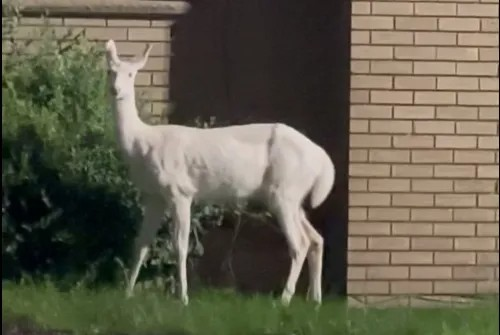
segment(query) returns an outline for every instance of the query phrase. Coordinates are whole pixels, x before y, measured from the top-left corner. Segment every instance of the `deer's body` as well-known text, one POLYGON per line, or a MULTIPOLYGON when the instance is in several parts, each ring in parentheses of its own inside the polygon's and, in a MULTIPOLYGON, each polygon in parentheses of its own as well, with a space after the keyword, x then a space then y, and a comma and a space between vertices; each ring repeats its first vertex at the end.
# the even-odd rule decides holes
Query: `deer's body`
POLYGON ((292 263, 290 272, 282 299, 287 305, 293 295, 298 277, 306 255, 309 261, 310 293, 317 302, 321 301, 322 238, 309 223, 302 208, 303 201, 309 196, 312 207, 320 205, 328 195, 334 183, 334 166, 326 152, 295 129, 280 123, 254 124, 204 129, 173 125, 149 126, 139 119, 135 104, 134 80, 136 72, 146 63, 149 48, 141 61, 124 62, 119 59, 113 41, 108 41, 107 48, 112 92, 115 96, 115 106, 118 141, 129 166, 131 179, 143 194, 144 218, 135 242, 135 262, 128 290, 131 294, 141 266, 148 251, 148 247, 158 230, 164 211, 170 209, 174 218, 174 236, 177 251, 182 301, 187 304, 186 262, 190 225, 190 210, 193 201, 216 204, 233 203, 243 200, 257 201, 264 205, 276 216, 288 242, 292 263))

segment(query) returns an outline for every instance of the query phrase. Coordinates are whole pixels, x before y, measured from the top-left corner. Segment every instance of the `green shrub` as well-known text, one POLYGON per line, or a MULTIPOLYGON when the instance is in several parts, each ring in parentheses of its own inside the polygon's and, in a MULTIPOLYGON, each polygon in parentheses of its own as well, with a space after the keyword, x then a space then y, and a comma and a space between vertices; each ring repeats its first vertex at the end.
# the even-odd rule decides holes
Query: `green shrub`
MULTIPOLYGON (((2 62, 2 278, 18 278, 24 274, 36 277, 44 275, 73 282, 85 279, 85 283, 114 282, 122 276, 118 260, 128 261, 136 226, 141 217, 137 192, 130 182, 115 143, 112 116, 106 94, 103 54, 99 47, 88 42, 81 36, 65 42, 57 41, 48 29, 34 53, 17 41, 11 41, 11 53, 2 62)), ((146 265, 145 278, 172 275, 172 251, 166 229, 156 241, 146 265)), ((200 254, 202 250, 198 236, 204 225, 221 222, 222 210, 215 207, 203 207, 194 209, 193 222, 192 254, 200 254)), ((10 39, 3 34, 3 42, 10 39)))

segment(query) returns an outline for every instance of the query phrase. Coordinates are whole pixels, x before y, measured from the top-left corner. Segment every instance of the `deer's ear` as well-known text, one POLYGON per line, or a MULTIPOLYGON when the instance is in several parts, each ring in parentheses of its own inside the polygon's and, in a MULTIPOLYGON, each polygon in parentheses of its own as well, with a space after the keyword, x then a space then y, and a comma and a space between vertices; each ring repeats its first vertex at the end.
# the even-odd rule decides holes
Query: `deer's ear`
POLYGON ((150 53, 153 47, 153 45, 149 44, 147 44, 142 56, 138 59, 136 63, 138 69, 142 69, 146 64, 150 53))
POLYGON ((113 40, 108 40, 106 43, 105 47, 106 49, 106 54, 108 61, 110 61, 116 64, 118 64, 120 61, 117 51, 115 43, 113 40))

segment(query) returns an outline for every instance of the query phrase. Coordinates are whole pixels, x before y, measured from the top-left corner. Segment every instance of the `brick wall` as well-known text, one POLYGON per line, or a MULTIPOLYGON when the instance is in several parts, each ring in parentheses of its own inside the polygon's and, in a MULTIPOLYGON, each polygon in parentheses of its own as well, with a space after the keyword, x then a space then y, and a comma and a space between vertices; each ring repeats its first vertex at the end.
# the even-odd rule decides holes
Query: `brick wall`
POLYGON ((498 56, 498 1, 461 0, 457 2, 352 1, 352 18, 350 198, 348 293, 374 300, 381 295, 444 295, 498 292, 499 209, 498 198, 499 129, 498 56))
POLYGON ((167 113, 169 93, 168 87, 170 56, 170 27, 172 22, 167 20, 88 18, 53 18, 47 19, 27 17, 21 17, 15 36, 18 40, 37 39, 44 28, 48 26, 59 38, 70 38, 84 31, 86 36, 89 40, 103 43, 109 39, 115 39, 119 53, 123 56, 135 56, 142 53, 147 43, 152 43, 154 46, 151 52, 149 60, 143 71, 138 74, 136 81, 139 95, 143 95, 152 103, 148 103, 143 111, 152 116, 154 122, 167 113))

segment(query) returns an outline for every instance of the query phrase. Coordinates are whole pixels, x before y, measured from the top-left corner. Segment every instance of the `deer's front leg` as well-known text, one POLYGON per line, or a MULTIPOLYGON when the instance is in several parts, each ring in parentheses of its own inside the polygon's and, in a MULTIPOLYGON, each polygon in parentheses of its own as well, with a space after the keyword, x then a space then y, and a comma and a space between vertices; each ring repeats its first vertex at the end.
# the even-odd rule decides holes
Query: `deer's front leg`
POLYGON ((144 212, 143 220, 139 227, 137 236, 135 238, 133 255, 134 259, 133 268, 129 281, 127 291, 127 296, 132 296, 134 287, 136 282, 142 265, 149 251, 149 247, 156 235, 161 224, 161 222, 165 209, 165 203, 162 197, 145 196, 143 200, 144 212))
POLYGON ((191 205, 192 200, 185 196, 178 196, 173 199, 172 204, 172 212, 174 219, 174 235, 175 241, 174 241, 177 253, 178 270, 178 274, 180 285, 180 294, 181 300, 184 305, 187 305, 189 301, 188 297, 187 272, 187 260, 189 244, 191 205))

